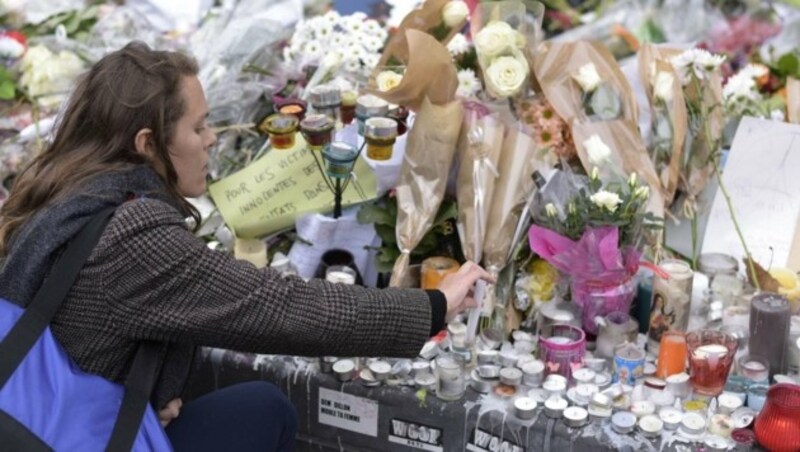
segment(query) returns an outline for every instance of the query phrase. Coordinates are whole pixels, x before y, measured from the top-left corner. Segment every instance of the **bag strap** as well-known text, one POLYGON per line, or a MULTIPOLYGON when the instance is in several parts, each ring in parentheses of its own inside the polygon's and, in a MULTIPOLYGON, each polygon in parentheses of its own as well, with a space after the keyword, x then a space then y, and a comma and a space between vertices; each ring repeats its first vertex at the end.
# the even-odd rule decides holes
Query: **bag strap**
POLYGON ((0 344, 0 389, 4 386, 51 322, 98 241, 115 208, 108 208, 95 215, 68 244, 65 251, 57 260, 49 277, 46 278, 25 311, 0 344))

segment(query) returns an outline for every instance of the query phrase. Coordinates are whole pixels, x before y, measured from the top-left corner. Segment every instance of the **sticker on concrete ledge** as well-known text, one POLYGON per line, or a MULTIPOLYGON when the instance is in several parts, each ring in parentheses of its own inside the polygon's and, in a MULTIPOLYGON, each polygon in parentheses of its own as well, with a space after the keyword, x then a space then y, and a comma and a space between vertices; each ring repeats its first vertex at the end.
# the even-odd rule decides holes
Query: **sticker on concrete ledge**
POLYGON ((468 451, 479 452, 525 452, 525 448, 507 440, 503 440, 502 437, 497 436, 475 427, 472 443, 467 444, 466 448, 468 451))
POLYGON ((378 412, 379 404, 373 400, 323 388, 319 388, 319 423, 371 436, 377 437, 378 412))
POLYGON ((389 438, 389 442, 405 445, 413 448, 435 452, 442 452, 442 429, 421 424, 413 423, 398 419, 392 419, 389 438))

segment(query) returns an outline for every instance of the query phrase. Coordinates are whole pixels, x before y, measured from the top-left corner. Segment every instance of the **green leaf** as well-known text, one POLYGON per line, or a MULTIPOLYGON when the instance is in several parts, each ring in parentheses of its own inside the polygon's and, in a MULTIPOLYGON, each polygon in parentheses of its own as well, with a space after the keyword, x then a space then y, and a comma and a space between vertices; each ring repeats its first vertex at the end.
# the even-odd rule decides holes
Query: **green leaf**
POLYGON ((458 212, 456 203, 452 201, 443 201, 437 213, 436 217, 434 221, 433 226, 437 226, 443 223, 449 219, 456 219, 458 212))
POLYGON ((383 225, 394 226, 396 223, 396 218, 393 218, 388 209, 374 204, 365 204, 359 211, 357 215, 357 221, 361 224, 367 224, 374 223, 377 225, 383 225))
POLYGON ((376 224, 375 227, 376 232, 381 239, 385 245, 396 245, 396 232, 394 226, 376 224))
POLYGON ((0 99, 6 100, 10 100, 14 98, 15 94, 15 86, 13 82, 7 80, 3 80, 0 84, 0 99))
POLYGON ((800 72, 800 63, 796 54, 788 53, 779 58, 777 64, 777 68, 780 73, 785 76, 797 76, 800 72))

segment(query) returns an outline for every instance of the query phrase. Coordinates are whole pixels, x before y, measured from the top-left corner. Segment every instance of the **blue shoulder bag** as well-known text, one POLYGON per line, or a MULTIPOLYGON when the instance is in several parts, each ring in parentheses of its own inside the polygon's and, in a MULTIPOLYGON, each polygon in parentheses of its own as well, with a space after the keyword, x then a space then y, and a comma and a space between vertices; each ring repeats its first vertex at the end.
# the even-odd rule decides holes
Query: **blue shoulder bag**
POLYGON ((0 449, 15 451, 171 451, 172 447, 149 401, 156 379, 161 348, 157 343, 144 342, 139 346, 124 387, 98 376, 82 372, 52 335, 49 325, 100 237, 115 209, 107 209, 94 216, 70 242, 28 307, 24 309, 4 299, 0 299, 0 416, 0 449))

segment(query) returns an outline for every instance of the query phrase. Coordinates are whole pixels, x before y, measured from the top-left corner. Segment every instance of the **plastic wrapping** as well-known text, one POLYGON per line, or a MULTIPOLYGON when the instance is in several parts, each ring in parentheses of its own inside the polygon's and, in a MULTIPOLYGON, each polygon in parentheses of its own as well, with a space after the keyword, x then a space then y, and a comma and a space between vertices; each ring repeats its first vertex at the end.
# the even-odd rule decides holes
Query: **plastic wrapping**
POLYGON ((791 77, 788 78, 786 87, 787 91, 787 121, 791 123, 800 124, 800 80, 791 77))

